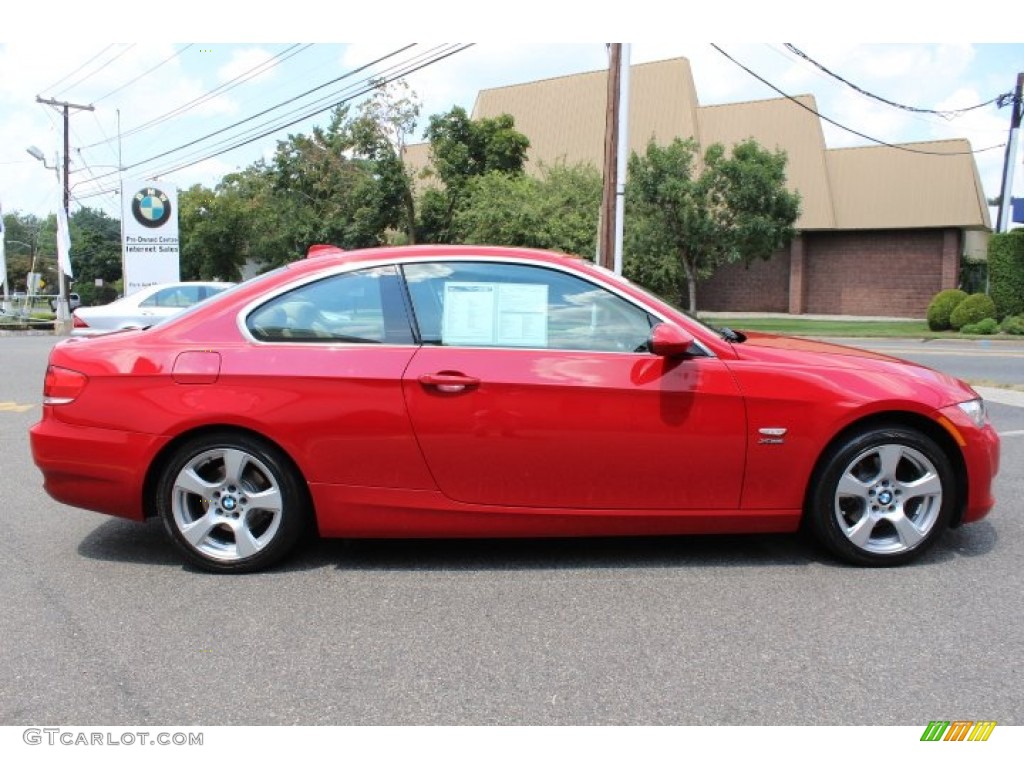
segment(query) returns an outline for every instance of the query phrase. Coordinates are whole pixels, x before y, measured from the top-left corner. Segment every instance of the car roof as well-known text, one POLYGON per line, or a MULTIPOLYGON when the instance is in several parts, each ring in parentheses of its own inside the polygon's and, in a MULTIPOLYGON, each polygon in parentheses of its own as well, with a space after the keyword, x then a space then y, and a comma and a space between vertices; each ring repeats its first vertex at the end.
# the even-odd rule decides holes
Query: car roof
POLYGON ((562 265, 570 264, 578 268, 588 263, 579 257, 540 249, 499 246, 471 245, 423 245, 389 246, 347 250, 327 245, 315 245, 310 248, 306 259, 291 262, 285 266, 294 274, 320 270, 329 266, 385 261, 431 260, 440 258, 453 259, 507 258, 562 265))

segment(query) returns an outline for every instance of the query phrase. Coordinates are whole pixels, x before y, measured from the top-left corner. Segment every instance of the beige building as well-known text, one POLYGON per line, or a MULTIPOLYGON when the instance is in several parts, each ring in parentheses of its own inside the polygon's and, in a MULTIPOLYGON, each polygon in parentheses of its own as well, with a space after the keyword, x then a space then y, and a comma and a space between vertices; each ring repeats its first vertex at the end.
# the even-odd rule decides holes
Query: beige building
MULTIPOLYGON (((630 87, 629 140, 631 151, 643 152, 650 139, 666 144, 676 137, 693 137, 704 147, 718 141, 728 147, 752 137, 768 149, 783 149, 788 155, 788 186, 801 194, 802 212, 797 224, 800 233, 789 249, 751 267, 729 266, 699 287, 699 304, 704 310, 874 315, 923 317, 929 300, 938 290, 957 286, 961 257, 983 254, 992 224, 969 142, 958 140, 828 150, 813 95, 711 106, 699 105, 688 60, 680 58, 632 66, 630 87)), ((472 118, 512 114, 517 128, 530 139, 528 170, 543 164, 587 162, 602 168, 607 71, 599 71, 486 90, 478 95, 472 118)), ((426 144, 409 147, 408 160, 415 167, 428 163, 426 144)))

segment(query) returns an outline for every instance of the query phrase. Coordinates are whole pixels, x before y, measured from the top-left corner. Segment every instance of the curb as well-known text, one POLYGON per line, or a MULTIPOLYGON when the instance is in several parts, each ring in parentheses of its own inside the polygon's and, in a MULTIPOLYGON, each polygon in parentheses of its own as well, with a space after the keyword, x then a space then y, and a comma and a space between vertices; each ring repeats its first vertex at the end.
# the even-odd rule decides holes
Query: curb
POLYGON ((978 386, 974 386, 975 391, 987 401, 1000 404, 1024 408, 1024 392, 1013 390, 994 387, 978 386))

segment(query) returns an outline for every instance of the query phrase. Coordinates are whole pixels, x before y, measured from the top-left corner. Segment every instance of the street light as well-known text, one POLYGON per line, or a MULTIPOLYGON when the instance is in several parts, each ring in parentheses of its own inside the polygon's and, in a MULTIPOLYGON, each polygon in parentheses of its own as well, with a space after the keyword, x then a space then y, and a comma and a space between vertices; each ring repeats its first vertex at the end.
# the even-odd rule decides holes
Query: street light
MULTIPOLYGON (((67 277, 58 259, 57 265, 59 292, 56 310, 55 332, 59 334, 67 334, 70 330, 70 310, 68 300, 67 277)), ((68 173, 67 165, 65 162, 63 184, 61 178, 60 170, 55 154, 55 164, 52 166, 47 163, 45 155, 38 147, 32 145, 25 149, 33 158, 43 163, 45 168, 54 170, 57 176, 58 184, 62 186, 64 215, 65 221, 67 221, 69 196, 68 173)), ((58 252, 61 247, 58 243, 58 252)))

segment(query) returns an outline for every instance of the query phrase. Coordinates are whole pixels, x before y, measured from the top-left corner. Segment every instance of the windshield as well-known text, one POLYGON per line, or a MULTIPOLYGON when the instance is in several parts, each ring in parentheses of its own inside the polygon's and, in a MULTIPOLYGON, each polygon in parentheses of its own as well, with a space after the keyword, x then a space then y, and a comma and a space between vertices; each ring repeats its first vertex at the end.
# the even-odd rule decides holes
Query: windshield
POLYGON ((713 333, 730 342, 741 343, 746 340, 746 336, 742 333, 727 327, 713 325, 690 311, 681 307, 673 300, 654 293, 649 289, 634 282, 623 275, 614 272, 599 264, 591 264, 607 276, 626 284, 657 302, 668 305, 678 312, 684 315, 693 322, 713 333))

